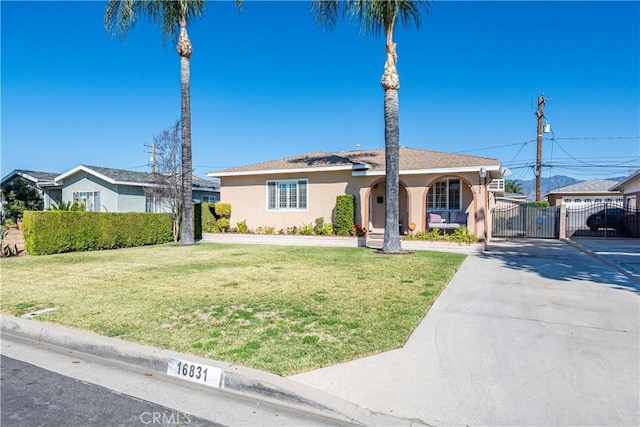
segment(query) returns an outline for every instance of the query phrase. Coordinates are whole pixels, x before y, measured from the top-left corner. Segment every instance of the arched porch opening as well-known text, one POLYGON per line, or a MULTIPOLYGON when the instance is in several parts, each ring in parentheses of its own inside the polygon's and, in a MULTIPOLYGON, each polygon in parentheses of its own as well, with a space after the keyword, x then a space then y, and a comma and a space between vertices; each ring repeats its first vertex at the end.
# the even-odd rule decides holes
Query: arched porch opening
MULTIPOLYGON (((385 178, 383 177, 375 181, 370 184, 364 197, 363 222, 371 233, 384 233, 385 223, 385 211, 386 207, 385 192, 385 178)), ((411 220, 411 214, 410 210, 411 202, 411 196, 405 184, 401 180, 399 184, 399 222, 401 234, 406 231, 407 227, 411 220)))

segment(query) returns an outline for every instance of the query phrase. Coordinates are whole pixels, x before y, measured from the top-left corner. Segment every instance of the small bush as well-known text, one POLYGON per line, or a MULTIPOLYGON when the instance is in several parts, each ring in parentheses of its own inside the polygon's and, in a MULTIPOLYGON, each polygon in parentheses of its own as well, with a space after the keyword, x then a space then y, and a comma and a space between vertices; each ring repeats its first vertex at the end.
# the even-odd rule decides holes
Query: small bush
POLYGON ((217 220, 216 225, 219 230, 219 231, 226 232, 229 230, 230 226, 230 220, 227 218, 221 218, 217 220))
POLYGON ((330 223, 325 223, 324 217, 320 217, 315 219, 315 225, 314 230, 315 234, 320 235, 333 235, 334 231, 333 229, 333 225, 330 223))
POLYGON ((237 229, 239 233, 248 233, 248 228, 246 222, 246 220, 244 220, 237 223, 237 229))
POLYGON ((300 234, 305 235, 313 235, 314 233, 314 226, 311 224, 303 224, 302 228, 301 226, 300 229, 300 234))
POLYGON ((550 205, 548 201, 533 201, 531 202, 527 202, 522 205, 525 206, 531 206, 539 208, 548 208, 550 205))
POLYGON ((472 243, 477 241, 477 238, 471 234, 466 226, 462 226, 455 229, 451 236, 451 240, 455 242, 462 243, 472 243))

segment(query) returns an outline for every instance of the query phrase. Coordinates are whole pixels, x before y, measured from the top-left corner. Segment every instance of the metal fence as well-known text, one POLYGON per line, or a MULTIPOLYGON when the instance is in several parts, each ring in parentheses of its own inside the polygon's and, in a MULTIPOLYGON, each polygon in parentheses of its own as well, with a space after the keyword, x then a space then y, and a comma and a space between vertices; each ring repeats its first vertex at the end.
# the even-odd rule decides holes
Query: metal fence
POLYGON ((621 203, 596 203, 587 205, 566 208, 566 227, 567 237, 600 237, 604 238, 609 237, 640 237, 640 210, 625 208, 621 203))
POLYGON ((500 206, 493 209, 492 214, 492 237, 513 237, 546 238, 555 239, 559 238, 560 220, 560 210, 559 206, 554 206, 546 208, 540 208, 535 206, 523 205, 514 205, 510 206, 500 206))

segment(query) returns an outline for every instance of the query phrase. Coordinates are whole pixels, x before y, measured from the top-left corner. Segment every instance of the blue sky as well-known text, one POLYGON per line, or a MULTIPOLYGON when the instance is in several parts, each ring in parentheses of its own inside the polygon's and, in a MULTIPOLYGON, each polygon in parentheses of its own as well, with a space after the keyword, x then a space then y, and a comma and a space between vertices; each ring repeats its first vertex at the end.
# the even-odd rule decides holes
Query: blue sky
MULTIPOLYGON (((543 145, 543 177, 560 174, 582 179, 624 176, 640 166, 640 2, 536 2, 435 1, 420 30, 399 28, 396 33, 400 82, 400 142, 402 146, 498 158, 513 171, 510 179, 532 179, 536 150, 535 98, 543 92, 548 99, 544 113, 554 132, 546 135, 543 145)), ((189 32, 194 49, 191 64, 193 166, 200 177, 209 171, 316 151, 336 151, 384 147, 383 92, 379 83, 384 63, 384 38, 361 35, 357 27, 342 21, 333 32, 317 26, 306 1, 273 2, 245 1, 242 13, 238 14, 232 1, 208 2, 204 18, 191 24, 189 32)), ((79 164, 150 171, 146 143, 180 117, 179 58, 171 41, 163 44, 159 29, 142 19, 123 41, 107 34, 102 23, 106 2, 1 1, 1 100, 2 176, 15 169, 63 172, 79 164)))

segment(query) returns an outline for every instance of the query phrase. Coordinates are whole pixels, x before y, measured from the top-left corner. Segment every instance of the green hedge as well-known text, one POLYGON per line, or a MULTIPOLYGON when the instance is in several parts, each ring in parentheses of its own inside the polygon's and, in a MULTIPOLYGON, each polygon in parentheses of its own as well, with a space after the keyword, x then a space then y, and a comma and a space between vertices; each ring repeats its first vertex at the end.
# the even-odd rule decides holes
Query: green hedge
POLYGON ((170 214, 81 212, 75 211, 25 211, 23 219, 23 226, 26 251, 32 255, 44 255, 57 253, 111 249, 166 243, 172 241, 172 222, 170 214))
POLYGON ((231 208, 231 204, 222 202, 216 202, 214 203, 202 203, 201 223, 202 231, 209 232, 215 232, 228 231, 230 227, 231 208))
POLYGON ((334 231, 338 235, 346 236, 350 235, 351 231, 355 224, 355 195, 339 195, 336 200, 335 219, 334 231))

